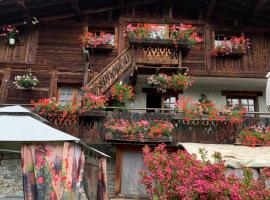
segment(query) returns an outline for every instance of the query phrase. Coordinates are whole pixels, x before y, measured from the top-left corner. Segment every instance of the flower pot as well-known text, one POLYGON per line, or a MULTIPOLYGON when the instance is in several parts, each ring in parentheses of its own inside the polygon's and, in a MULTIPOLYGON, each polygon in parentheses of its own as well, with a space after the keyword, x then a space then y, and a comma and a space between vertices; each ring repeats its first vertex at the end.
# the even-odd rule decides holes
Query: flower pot
POLYGON ((9 37, 8 40, 8 42, 10 46, 14 46, 15 44, 15 38, 13 38, 9 37))
POLYGON ((20 85, 24 88, 27 89, 31 89, 35 86, 31 83, 29 82, 24 82, 20 85))

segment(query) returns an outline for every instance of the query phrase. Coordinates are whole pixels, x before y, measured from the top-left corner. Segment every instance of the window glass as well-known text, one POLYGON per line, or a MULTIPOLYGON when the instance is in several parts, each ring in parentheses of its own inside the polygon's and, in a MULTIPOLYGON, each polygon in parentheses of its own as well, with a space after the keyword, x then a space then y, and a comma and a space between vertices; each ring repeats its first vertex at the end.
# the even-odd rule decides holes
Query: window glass
POLYGON ((255 99, 247 97, 231 98, 227 97, 227 105, 230 106, 238 105, 242 106, 247 109, 248 112, 255 112, 257 110, 255 104, 256 106, 255 101, 255 99))
POLYGON ((79 88, 75 87, 59 87, 58 90, 59 97, 58 100, 61 105, 64 105, 68 103, 75 103, 78 97, 79 93, 79 88))
POLYGON ((166 34, 166 27, 163 25, 153 25, 152 27, 152 31, 150 33, 150 38, 161 39, 165 38, 166 34))
POLYGON ((175 107, 176 99, 177 101, 176 97, 164 97, 164 108, 167 109, 174 109, 175 107))

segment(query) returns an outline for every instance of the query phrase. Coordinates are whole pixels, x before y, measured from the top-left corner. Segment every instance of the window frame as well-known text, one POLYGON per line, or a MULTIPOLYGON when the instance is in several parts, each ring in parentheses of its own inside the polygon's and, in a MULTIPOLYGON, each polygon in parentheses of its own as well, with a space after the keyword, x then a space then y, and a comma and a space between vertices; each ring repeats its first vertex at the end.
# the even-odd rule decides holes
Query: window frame
MULTIPOLYGON (((259 112, 260 110, 259 105, 259 101, 258 97, 261 96, 262 96, 262 92, 258 92, 242 91, 222 91, 222 95, 226 97, 226 104, 228 107, 228 103, 227 99, 238 99, 238 102, 241 99, 253 99, 254 101, 254 111, 252 112, 259 112)), ((241 103, 240 104, 241 106, 241 103)))
POLYGON ((74 86, 64 85, 60 85, 59 87, 58 85, 57 92, 57 102, 58 102, 62 105, 64 105, 70 102, 67 101, 65 104, 61 104, 60 99, 61 93, 61 89, 66 88, 72 88, 72 99, 71 101, 72 105, 75 105, 77 101, 79 98, 79 96, 80 86, 74 86))

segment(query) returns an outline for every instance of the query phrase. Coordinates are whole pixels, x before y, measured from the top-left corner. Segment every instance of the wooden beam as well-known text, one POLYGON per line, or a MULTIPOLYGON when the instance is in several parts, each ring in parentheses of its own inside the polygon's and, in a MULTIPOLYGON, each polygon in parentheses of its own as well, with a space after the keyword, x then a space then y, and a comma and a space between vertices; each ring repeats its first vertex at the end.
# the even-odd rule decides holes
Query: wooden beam
POLYGON ((75 13, 76 17, 80 20, 82 20, 83 19, 80 8, 79 1, 80 0, 70 0, 71 2, 71 6, 75 13))
POLYGON ((57 97, 57 72, 54 68, 51 73, 50 87, 49 92, 49 97, 57 97))
MULTIPOLYGON (((92 14, 96 13, 103 12, 111 10, 119 9, 121 8, 120 4, 118 5, 112 5, 100 7, 90 8, 91 9, 82 10, 82 14, 92 14)), ((132 2, 134 1, 125 4, 125 7, 129 7, 141 5, 155 3, 160 1, 162 0, 143 0, 145 1, 141 1, 137 2, 137 1, 132 2)))
POLYGON ((216 4, 216 0, 210 0, 208 5, 205 17, 205 20, 208 21, 212 14, 215 8, 216 4))
POLYGON ((31 12, 26 5, 24 1, 25 0, 17 0, 17 4, 19 8, 22 12, 24 19, 29 24, 27 25, 32 26, 32 22, 33 16, 31 12))

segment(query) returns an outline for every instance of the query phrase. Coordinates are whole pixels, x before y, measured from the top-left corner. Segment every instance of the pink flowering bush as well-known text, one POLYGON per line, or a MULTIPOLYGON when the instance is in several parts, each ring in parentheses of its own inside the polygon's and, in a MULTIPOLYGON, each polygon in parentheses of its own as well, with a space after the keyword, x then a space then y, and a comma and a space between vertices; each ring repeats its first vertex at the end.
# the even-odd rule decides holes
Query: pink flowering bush
POLYGON ((270 190, 266 188, 264 180, 269 179, 269 169, 263 170, 262 177, 256 182, 252 177, 252 173, 250 169, 244 169, 244 178, 240 179, 232 175, 228 176, 225 176, 225 166, 218 153, 212 156, 215 158, 216 162, 212 164, 204 158, 202 149, 202 161, 196 159, 196 157, 184 151, 179 150, 173 153, 168 153, 165 144, 161 144, 152 151, 147 145, 143 150, 144 158, 144 163, 147 169, 141 172, 142 178, 142 183, 146 185, 148 194, 149 194, 151 199, 158 200, 177 200, 181 199, 186 200, 253 200, 261 200, 270 199, 270 190))

